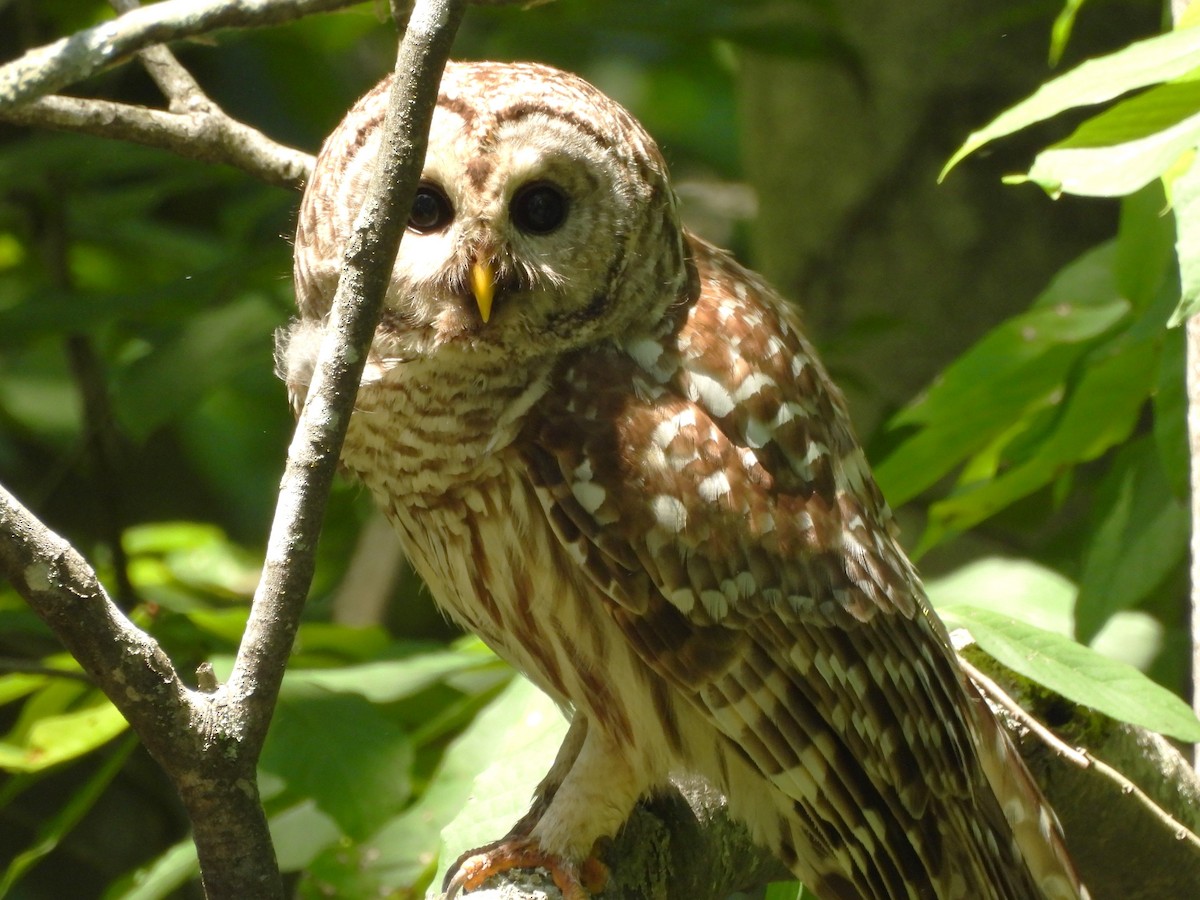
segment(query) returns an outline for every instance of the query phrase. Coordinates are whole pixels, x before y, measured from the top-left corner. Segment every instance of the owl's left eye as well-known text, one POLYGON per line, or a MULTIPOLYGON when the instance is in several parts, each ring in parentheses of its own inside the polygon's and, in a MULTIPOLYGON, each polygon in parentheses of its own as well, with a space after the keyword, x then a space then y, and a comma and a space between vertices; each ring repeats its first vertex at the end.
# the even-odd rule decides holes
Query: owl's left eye
POLYGON ((562 190, 555 185, 545 182, 535 182, 524 187, 515 195, 511 203, 510 214, 515 225, 521 230, 529 234, 538 235, 548 234, 559 228, 566 219, 568 207, 567 197, 562 190))
POLYGON ((419 234, 426 234, 441 230, 447 226, 453 218, 454 211, 448 198, 440 188, 428 183, 419 185, 414 196, 407 225, 409 229, 419 234))

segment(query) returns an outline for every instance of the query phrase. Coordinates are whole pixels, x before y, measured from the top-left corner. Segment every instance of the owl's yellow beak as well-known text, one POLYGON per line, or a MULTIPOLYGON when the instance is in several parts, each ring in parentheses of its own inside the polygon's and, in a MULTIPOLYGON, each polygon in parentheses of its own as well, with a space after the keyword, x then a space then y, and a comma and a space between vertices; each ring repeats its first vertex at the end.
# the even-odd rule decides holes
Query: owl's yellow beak
POLYGON ((490 262, 477 260, 470 266, 470 288, 476 300, 482 321, 486 324, 489 320, 493 302, 495 289, 494 270, 490 262))

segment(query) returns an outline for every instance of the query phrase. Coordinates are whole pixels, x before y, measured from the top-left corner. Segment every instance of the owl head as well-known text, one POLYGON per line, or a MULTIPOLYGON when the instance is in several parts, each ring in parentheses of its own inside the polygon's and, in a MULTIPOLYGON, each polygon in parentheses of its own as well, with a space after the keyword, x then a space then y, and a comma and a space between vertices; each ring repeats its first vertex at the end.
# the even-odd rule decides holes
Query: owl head
MULTIPOLYGON (((448 353, 502 355, 509 359, 561 352, 625 333, 643 323, 658 322, 685 282, 681 231, 665 165, 654 142, 628 112, 579 77, 538 64, 449 63, 442 81, 423 170, 399 252, 374 349, 381 358, 408 359, 448 353)), ((344 247, 366 189, 379 144, 389 80, 361 99, 325 144, 301 208, 296 247, 296 287, 301 312, 306 320, 323 319, 329 308, 344 247)))

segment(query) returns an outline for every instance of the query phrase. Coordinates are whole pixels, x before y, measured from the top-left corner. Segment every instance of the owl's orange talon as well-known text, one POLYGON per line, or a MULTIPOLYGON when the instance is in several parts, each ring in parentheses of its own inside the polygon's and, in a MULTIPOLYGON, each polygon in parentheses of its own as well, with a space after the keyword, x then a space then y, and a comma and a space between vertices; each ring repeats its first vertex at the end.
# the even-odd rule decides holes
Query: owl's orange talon
POLYGON ((464 855, 449 871, 445 885, 445 900, 455 900, 460 894, 476 890, 494 876, 511 870, 540 868, 548 871, 565 900, 590 900, 592 894, 602 890, 608 879, 608 868, 593 856, 578 864, 542 850, 535 840, 528 838, 509 838, 464 855))

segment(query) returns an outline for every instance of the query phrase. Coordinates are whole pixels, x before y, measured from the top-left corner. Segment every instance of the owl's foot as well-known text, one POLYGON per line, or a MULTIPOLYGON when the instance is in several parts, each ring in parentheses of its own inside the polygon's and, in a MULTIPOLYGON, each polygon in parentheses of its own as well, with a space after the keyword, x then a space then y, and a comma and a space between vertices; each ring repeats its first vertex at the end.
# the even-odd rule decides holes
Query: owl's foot
POLYGON ((593 855, 578 864, 543 850, 534 839, 525 837, 510 837, 465 854, 450 868, 445 885, 445 900, 455 900, 461 893, 475 890, 495 875, 512 870, 541 868, 548 871, 565 900, 589 900, 592 894, 602 890, 608 878, 608 868, 593 855))

